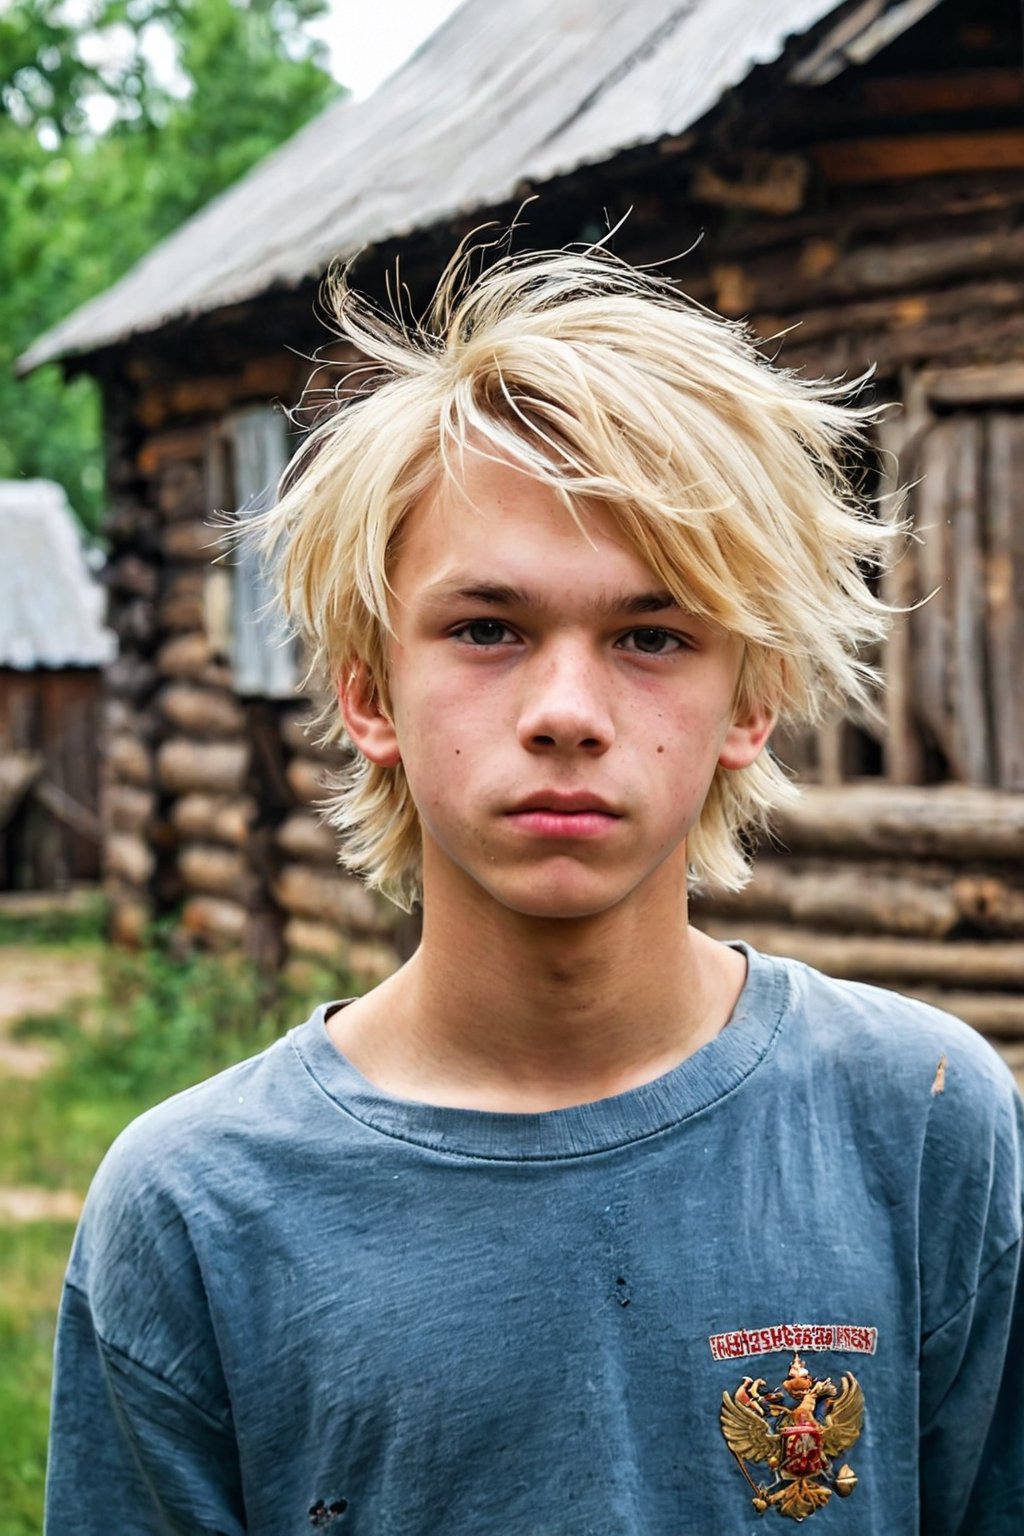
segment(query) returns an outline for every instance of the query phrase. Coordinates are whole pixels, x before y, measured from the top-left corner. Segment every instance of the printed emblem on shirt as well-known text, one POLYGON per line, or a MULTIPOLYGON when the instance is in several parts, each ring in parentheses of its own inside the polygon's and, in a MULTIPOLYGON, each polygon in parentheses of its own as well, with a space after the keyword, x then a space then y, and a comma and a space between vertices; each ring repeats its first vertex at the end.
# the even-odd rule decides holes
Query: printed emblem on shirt
POLYGON ((860 1436, 865 1410, 863 1390, 852 1372, 842 1375, 838 1388, 829 1377, 814 1378, 799 1354, 794 1352, 787 1376, 775 1389, 768 1389, 766 1378, 745 1376, 733 1394, 723 1392, 720 1422, 725 1441, 751 1491, 753 1507, 762 1515, 771 1509, 800 1522, 826 1506, 834 1495, 844 1498, 852 1494, 859 1480, 850 1464, 839 1460, 860 1436))

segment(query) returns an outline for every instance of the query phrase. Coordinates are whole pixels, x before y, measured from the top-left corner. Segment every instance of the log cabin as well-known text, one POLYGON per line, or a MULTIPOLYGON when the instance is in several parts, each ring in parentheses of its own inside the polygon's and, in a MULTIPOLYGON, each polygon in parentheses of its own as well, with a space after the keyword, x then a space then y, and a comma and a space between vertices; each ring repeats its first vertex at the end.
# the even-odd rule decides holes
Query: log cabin
POLYGON ((22 367, 53 360, 99 379, 106 413, 112 615, 122 650, 106 679, 105 868, 116 936, 131 941, 151 914, 177 910, 182 931, 205 943, 243 946, 273 964, 313 955, 366 980, 385 974, 415 939, 413 929, 338 868, 333 839, 315 817, 325 775, 342 759, 309 743, 299 658, 268 617, 263 574, 218 552, 211 509, 260 504, 299 440, 288 414, 312 379, 323 402, 355 359, 331 342, 316 309, 330 264, 355 258, 354 282, 382 296, 397 262, 415 302, 426 297, 455 241, 483 223, 519 221, 518 248, 594 240, 622 219, 614 249, 633 262, 663 262, 692 297, 749 324, 786 366, 853 378, 873 368, 875 397, 892 404, 869 465, 881 516, 892 516, 898 485, 915 535, 885 594, 910 610, 878 658, 887 682, 877 718, 842 718, 777 746, 807 787, 801 807, 781 819, 742 895, 695 903, 695 919, 716 934, 739 933, 847 976, 892 985, 953 1007, 1024 1067, 1024 88, 1020 8, 1015 0, 524 0, 469 0, 367 101, 336 103, 124 277, 33 345, 22 367))
POLYGON ((102 835, 99 813, 98 743, 100 739, 103 670, 117 654, 114 634, 103 623, 104 595, 62 487, 48 480, 0 481, 0 892, 52 892, 98 881, 102 835))

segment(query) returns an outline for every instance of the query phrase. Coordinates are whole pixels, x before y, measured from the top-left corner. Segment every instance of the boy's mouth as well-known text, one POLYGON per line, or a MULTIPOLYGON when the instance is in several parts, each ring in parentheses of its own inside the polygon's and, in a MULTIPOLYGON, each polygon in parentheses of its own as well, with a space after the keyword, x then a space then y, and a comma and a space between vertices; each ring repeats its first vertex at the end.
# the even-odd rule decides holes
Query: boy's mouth
POLYGON ((591 837, 606 833, 621 817, 621 812, 614 809, 599 797, 587 792, 542 791, 526 798, 506 813, 507 817, 523 830, 538 835, 559 838, 591 837))

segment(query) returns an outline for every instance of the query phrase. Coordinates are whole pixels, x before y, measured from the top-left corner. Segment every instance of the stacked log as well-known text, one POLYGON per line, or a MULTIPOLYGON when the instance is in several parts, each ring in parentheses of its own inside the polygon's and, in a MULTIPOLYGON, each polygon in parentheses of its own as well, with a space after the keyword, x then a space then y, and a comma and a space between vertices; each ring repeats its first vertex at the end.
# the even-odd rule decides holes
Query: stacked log
POLYGON ((177 362, 141 354, 131 360, 131 394, 118 418, 123 439, 112 440, 111 477, 123 481, 124 494, 115 499, 107 529, 114 550, 108 573, 112 620, 121 640, 121 655, 108 676, 105 818, 106 880, 114 905, 114 937, 137 943, 153 912, 179 908, 181 935, 192 944, 246 949, 263 961, 283 956, 348 973, 358 984, 379 980, 397 965, 394 912, 338 867, 336 839, 317 813, 326 791, 325 770, 344 762, 344 752, 314 745, 305 728, 310 706, 243 700, 235 693, 230 656, 233 572, 219 557, 223 547, 212 509, 231 504, 230 471, 220 424, 225 412, 252 399, 252 388, 273 378, 285 393, 295 392, 295 361, 284 353, 269 372, 248 359, 200 384, 181 379, 177 362))
POLYGON ((774 847, 761 851, 750 886, 740 892, 693 900, 694 922, 717 938, 742 937, 763 951, 791 956, 835 976, 889 987, 941 1007, 974 1025, 1024 1070, 1024 796, 961 786, 910 788, 878 782, 808 789, 799 804, 777 819, 774 847))
POLYGON ((169 819, 176 835, 176 869, 183 897, 182 926, 187 935, 217 948, 245 942, 248 910, 257 893, 257 877, 250 864, 246 846, 258 810, 246 786, 251 753, 245 735, 245 716, 236 699, 224 689, 172 683, 161 690, 157 700, 169 734, 156 753, 159 785, 167 799, 169 819))
POLYGON ((315 744, 308 732, 308 709, 289 711, 282 719, 282 737, 291 754, 285 777, 299 805, 279 825, 275 841, 283 862, 274 889, 275 898, 287 916, 284 938, 289 967, 293 974, 311 961, 347 975, 357 987, 371 985, 392 973, 399 963, 400 914, 390 903, 368 891, 361 881, 339 869, 337 837, 317 812, 329 792, 330 775, 345 765, 346 753, 339 747, 326 748, 315 744))
POLYGON ((160 578, 155 512, 139 498, 131 445, 126 432, 110 434, 111 509, 105 527, 111 554, 103 577, 108 589, 108 620, 118 637, 120 654, 106 670, 100 758, 100 807, 103 826, 103 888, 109 904, 112 940, 134 948, 141 943, 155 910, 154 887, 160 836, 160 819, 155 750, 159 726, 152 702, 158 676, 153 655, 159 633, 153 605, 160 578))

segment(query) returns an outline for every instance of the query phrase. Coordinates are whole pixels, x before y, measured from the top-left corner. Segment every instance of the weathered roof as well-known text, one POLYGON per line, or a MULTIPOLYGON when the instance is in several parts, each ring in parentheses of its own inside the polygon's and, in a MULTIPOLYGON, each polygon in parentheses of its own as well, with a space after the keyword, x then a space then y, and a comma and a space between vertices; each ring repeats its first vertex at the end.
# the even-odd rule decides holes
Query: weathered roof
POLYGON ((104 593, 87 565, 80 532, 62 487, 44 479, 0 482, 0 666, 19 669, 103 666, 116 655, 116 637, 103 624, 104 593))
POLYGON ((840 13, 831 38, 793 73, 797 82, 819 84, 914 22, 938 0, 701 0, 468 0, 366 101, 335 103, 145 257, 125 277, 35 342, 20 363, 25 371, 55 357, 89 353, 178 319, 222 308, 278 285, 295 285, 369 245, 510 200, 524 182, 534 187, 562 173, 690 128, 758 65, 777 61, 787 44, 833 12, 840 13))

